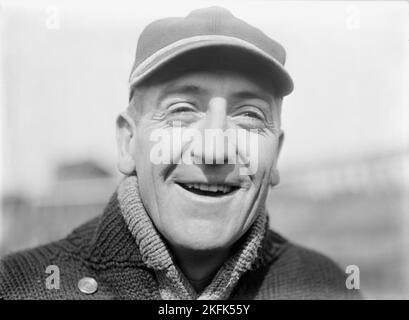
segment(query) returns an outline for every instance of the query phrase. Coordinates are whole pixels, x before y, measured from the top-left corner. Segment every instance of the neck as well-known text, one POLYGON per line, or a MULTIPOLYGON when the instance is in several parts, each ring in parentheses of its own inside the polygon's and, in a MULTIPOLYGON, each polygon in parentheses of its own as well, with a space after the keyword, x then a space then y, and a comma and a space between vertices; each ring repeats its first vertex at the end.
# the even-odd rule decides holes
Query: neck
POLYGON ((206 250, 199 251, 171 246, 172 250, 176 258, 176 262, 196 292, 200 292, 204 290, 206 286, 210 284, 213 278, 224 262, 228 259, 231 248, 224 249, 206 250))
MULTIPOLYGON (((137 176, 128 176, 120 185, 116 195, 120 210, 131 234, 135 239, 138 248, 137 257, 149 268, 155 270, 160 277, 157 278, 164 286, 160 292, 162 296, 174 299, 189 299, 196 295, 189 291, 194 290, 207 298, 211 297, 221 299, 228 297, 242 274, 250 269, 258 256, 258 252, 261 247, 268 224, 267 215, 263 208, 247 233, 231 246, 218 250, 193 250, 177 247, 166 241, 157 231, 144 207, 139 195, 137 176), (180 275, 175 268, 175 262, 190 283, 193 290, 186 290, 180 275)), ((107 212, 113 209, 109 207, 107 212)))

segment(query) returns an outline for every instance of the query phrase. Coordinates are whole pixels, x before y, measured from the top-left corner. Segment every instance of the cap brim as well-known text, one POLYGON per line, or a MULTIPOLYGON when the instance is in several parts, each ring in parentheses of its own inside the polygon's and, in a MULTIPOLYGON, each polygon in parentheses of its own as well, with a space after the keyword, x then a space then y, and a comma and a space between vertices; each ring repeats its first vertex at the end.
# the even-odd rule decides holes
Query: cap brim
POLYGON ((215 46, 221 46, 241 49, 253 54, 264 60, 270 69, 277 87, 277 93, 283 96, 290 94, 294 87, 293 82, 290 76, 279 61, 256 46, 244 40, 235 37, 212 35, 202 35, 183 39, 168 45, 155 53, 143 61, 135 68, 130 76, 129 85, 132 93, 132 88, 138 84, 161 67, 180 55, 193 50, 215 46))

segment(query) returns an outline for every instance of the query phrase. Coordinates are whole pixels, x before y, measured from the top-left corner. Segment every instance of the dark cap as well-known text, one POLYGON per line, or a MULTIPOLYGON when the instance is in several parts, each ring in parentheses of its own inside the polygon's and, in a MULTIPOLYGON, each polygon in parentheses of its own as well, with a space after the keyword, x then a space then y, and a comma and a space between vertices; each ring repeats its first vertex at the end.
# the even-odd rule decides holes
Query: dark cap
POLYGON ((270 71, 276 85, 275 91, 282 96, 288 95, 293 89, 293 82, 289 74, 284 68, 286 53, 282 45, 272 39, 260 30, 235 17, 230 11, 220 7, 211 7, 192 11, 188 16, 181 18, 168 18, 157 20, 149 24, 140 35, 137 46, 136 54, 129 81, 129 85, 132 93, 132 88, 148 76, 154 73, 157 69, 183 54, 203 48, 220 47, 226 47, 234 49, 244 50, 261 60, 270 71))

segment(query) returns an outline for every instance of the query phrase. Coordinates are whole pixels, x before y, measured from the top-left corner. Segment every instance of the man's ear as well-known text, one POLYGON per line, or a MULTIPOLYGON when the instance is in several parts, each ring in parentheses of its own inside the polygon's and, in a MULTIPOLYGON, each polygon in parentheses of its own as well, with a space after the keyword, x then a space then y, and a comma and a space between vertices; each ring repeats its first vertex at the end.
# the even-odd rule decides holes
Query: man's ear
POLYGON ((270 182, 271 186, 274 186, 279 184, 280 180, 279 171, 278 173, 277 165, 278 159, 281 152, 282 146, 283 146, 284 140, 285 134, 284 136, 284 131, 280 130, 279 136, 278 139, 278 148, 274 166, 271 170, 270 177, 270 182))
POLYGON ((132 155, 132 145, 133 145, 136 132, 136 126, 134 120, 125 112, 118 114, 116 125, 116 135, 118 150, 119 151, 118 166, 119 171, 125 175, 130 175, 134 173, 136 168, 136 164, 134 159, 132 155))

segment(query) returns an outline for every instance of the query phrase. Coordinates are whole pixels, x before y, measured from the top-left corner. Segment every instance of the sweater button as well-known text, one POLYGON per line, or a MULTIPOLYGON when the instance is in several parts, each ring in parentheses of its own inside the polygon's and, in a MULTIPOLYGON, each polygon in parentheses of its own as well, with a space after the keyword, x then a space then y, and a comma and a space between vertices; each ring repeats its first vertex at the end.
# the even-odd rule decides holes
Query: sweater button
POLYGON ((98 288, 98 284, 94 278, 90 277, 85 277, 81 279, 80 279, 78 283, 78 287, 81 292, 85 294, 92 294, 96 292, 98 288))

